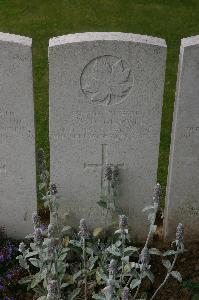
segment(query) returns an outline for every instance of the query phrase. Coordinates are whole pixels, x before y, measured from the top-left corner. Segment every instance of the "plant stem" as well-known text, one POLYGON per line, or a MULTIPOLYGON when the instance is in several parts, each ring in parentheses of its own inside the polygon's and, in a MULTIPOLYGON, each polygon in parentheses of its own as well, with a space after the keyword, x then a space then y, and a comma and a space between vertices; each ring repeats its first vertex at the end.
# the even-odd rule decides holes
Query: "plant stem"
POLYGON ((61 297, 60 281, 59 276, 57 263, 58 259, 57 247, 56 250, 55 255, 56 253, 55 262, 55 268, 57 280, 58 286, 58 299, 62 298, 61 297))
MULTIPOLYGON (((150 229, 148 233, 144 248, 148 248, 148 244, 153 233, 153 227, 155 223, 157 213, 158 209, 158 204, 157 206, 154 202, 154 210, 153 219, 150 225, 150 229)), ((136 298, 139 292, 141 285, 141 283, 140 283, 137 288, 136 292, 133 298, 133 299, 137 299, 136 298)), ((128 286, 133 278, 133 274, 129 279, 126 285, 127 286, 128 286)))
POLYGON ((108 228, 109 220, 108 222, 110 210, 111 194, 111 184, 109 180, 107 180, 106 194, 107 200, 106 216, 105 217, 105 228, 108 228))
POLYGON ((123 280, 124 266, 124 259, 123 261, 124 257, 125 243, 125 232, 122 232, 121 236, 122 234, 122 269, 121 274, 120 281, 121 285, 123 280))
POLYGON ((153 227, 155 224, 156 217, 158 210, 158 206, 155 202, 154 205, 154 210, 153 219, 150 225, 150 229, 146 240, 145 245, 146 246, 143 246, 148 248, 148 244, 150 240, 151 235, 152 237, 153 231, 153 227))
POLYGON ((135 295, 133 296, 133 300, 136 299, 137 296, 139 292, 141 284, 139 284, 136 291, 135 295))
POLYGON ((85 239, 83 236, 82 240, 83 246, 82 244, 83 258, 84 274, 84 279, 85 283, 84 288, 84 292, 85 300, 87 300, 87 281, 86 266, 86 258, 85 243, 85 239))
POLYGON ((164 280, 160 286, 158 288, 150 299, 151 300, 153 300, 156 296, 159 291, 165 284, 169 277, 176 262, 178 255, 178 253, 176 253, 172 264, 171 266, 167 272, 166 276, 164 280))

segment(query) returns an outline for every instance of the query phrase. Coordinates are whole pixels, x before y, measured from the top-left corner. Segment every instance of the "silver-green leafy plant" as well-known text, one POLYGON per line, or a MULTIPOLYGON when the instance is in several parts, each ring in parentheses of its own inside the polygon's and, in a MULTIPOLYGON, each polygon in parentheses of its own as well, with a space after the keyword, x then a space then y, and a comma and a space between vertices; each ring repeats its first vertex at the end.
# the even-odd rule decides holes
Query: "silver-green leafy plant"
MULTIPOLYGON (((164 258, 170 255, 174 255, 173 263, 163 260, 163 265, 167 267, 167 274, 163 282, 150 299, 154 299, 161 288, 162 288, 169 277, 171 275, 178 280, 181 281, 181 276, 179 272, 173 270, 177 257, 181 253, 183 253, 184 249, 183 235, 184 231, 182 224, 179 224, 177 228, 176 238, 175 242, 177 249, 176 251, 170 250, 163 253, 155 248, 150 248, 150 244, 154 233, 157 227, 155 224, 156 217, 159 210, 159 205, 161 197, 161 188, 160 184, 157 184, 154 189, 153 198, 153 204, 144 208, 142 212, 148 212, 149 230, 144 246, 138 256, 138 247, 128 246, 129 239, 128 228, 128 218, 124 215, 119 215, 119 228, 114 232, 118 239, 107 248, 106 251, 109 255, 105 259, 110 261, 108 265, 108 273, 107 275, 101 267, 98 271, 98 274, 101 278, 102 282, 104 282, 105 286, 99 293, 93 295, 93 299, 103 299, 107 300, 112 299, 140 299, 138 298, 143 279, 148 278, 153 284, 155 277, 151 270, 151 255, 158 255, 164 258), (135 262, 135 258, 132 261, 133 255, 138 257, 138 262, 135 262)), ((142 299, 148 299, 146 293, 142 299)))
MULTIPOLYGON (((39 297, 38 299, 49 300, 54 300, 61 299, 61 289, 65 287, 65 283, 61 281, 63 281, 64 276, 67 266, 65 259, 69 250, 70 249, 63 244, 63 233, 65 230, 64 226, 61 231, 61 229, 57 222, 57 218, 51 217, 55 222, 49 224, 48 229, 43 231, 40 226, 40 218, 35 212, 33 215, 34 232, 26 237, 28 239, 32 239, 33 241, 28 249, 23 242, 19 245, 19 250, 22 254, 17 257, 21 266, 28 270, 30 275, 22 279, 19 283, 24 283, 28 284, 28 290, 31 289, 36 292, 39 297), (29 263, 30 264, 40 270, 32 275, 30 271, 29 263), (43 282, 43 286, 41 286, 40 282, 43 282)), ((50 189, 48 196, 48 200, 51 205, 55 198, 55 194, 50 189), (49 196, 51 192, 52 200, 49 196)), ((52 209, 53 205, 51 206, 49 205, 52 209)))
MULTIPOLYGON (((91 294, 93 299, 106 300, 155 299, 159 291, 165 284, 169 277, 172 276, 181 282, 181 276, 179 272, 174 269, 175 263, 179 254, 183 253, 184 249, 184 229, 182 223, 177 226, 176 239, 172 244, 176 249, 167 251, 163 253, 157 249, 150 247, 153 235, 157 227, 155 223, 161 197, 161 188, 159 184, 155 185, 153 196, 153 204, 144 208, 142 212, 148 212, 149 229, 145 244, 141 250, 136 247, 132 246, 128 228, 128 217, 124 214, 119 214, 118 228, 114 233, 104 240, 100 238, 95 229, 93 235, 89 230, 85 219, 80 219, 79 233, 71 234, 71 227, 61 224, 58 214, 57 189, 55 184, 49 184, 48 172, 46 168, 45 156, 42 150, 40 150, 40 178, 41 180, 40 189, 43 193, 44 206, 50 210, 50 223, 46 229, 42 228, 41 220, 37 213, 33 214, 32 219, 34 231, 25 238, 31 240, 28 248, 24 242, 20 243, 19 248, 20 254, 17 258, 21 266, 30 273, 19 282, 28 284, 28 290, 32 289, 40 300, 52 300, 65 299, 72 300, 77 298, 86 300, 90 299, 91 294), (158 255, 162 257, 162 263, 167 268, 167 273, 163 282, 150 298, 145 294, 143 299, 140 290, 144 279, 148 279, 153 283, 155 278, 150 265, 152 255, 158 255), (174 255, 174 258, 172 262, 166 257, 174 255), (71 261, 71 253, 75 254, 74 260, 71 261)), ((111 210, 115 201, 119 194, 118 190, 119 184, 119 171, 118 166, 113 167, 107 166, 105 174, 107 196, 108 196, 106 209, 111 210)))
POLYGON ((29 272, 29 276, 22 279, 19 283, 24 283, 28 284, 28 290, 32 289, 40 297, 37 299, 46 300, 52 300, 61 299, 61 290, 67 285, 63 281, 65 272, 68 265, 65 260, 67 253, 70 249, 64 245, 63 240, 64 235, 71 227, 60 225, 58 219, 58 208, 56 196, 57 196, 57 188, 55 184, 50 184, 48 188, 48 172, 46 169, 45 155, 41 149, 39 152, 39 162, 41 165, 40 169, 41 173, 40 176, 41 180, 40 189, 44 191, 43 197, 44 205, 50 209, 50 223, 47 229, 45 229, 41 226, 41 222, 40 218, 36 212, 32 214, 32 219, 34 232, 25 237, 33 241, 29 243, 31 244, 27 249, 23 241, 19 246, 19 250, 21 253, 17 258, 21 266, 29 272), (34 274, 31 274, 30 269, 30 265, 31 265, 40 270, 34 274), (43 286, 40 284, 43 283, 43 286))
POLYGON ((182 278, 181 274, 177 271, 172 269, 174 268, 174 267, 179 254, 182 254, 184 251, 184 227, 180 222, 177 227, 176 234, 176 239, 172 244, 172 245, 175 244, 176 246, 176 250, 170 250, 163 253, 163 256, 164 258, 171 255, 174 255, 174 258, 172 262, 168 259, 163 259, 162 262, 165 267, 166 267, 167 271, 164 281, 162 283, 154 293, 152 297, 149 299, 151 300, 155 299, 156 296, 159 291, 165 284, 170 276, 172 276, 180 282, 182 282, 182 278))
MULTIPOLYGON (((110 300, 129 299, 137 299, 143 279, 148 278, 152 283, 154 280, 154 276, 150 269, 151 255, 159 255, 163 257, 163 264, 167 269, 167 274, 164 281, 154 293, 150 299, 154 299, 159 291, 164 285, 170 275, 181 281, 181 276, 179 272, 173 270, 178 255, 184 251, 184 229, 181 223, 177 228, 175 243, 177 250, 168 250, 162 254, 158 249, 150 248, 149 243, 155 230, 155 220, 158 209, 159 201, 159 193, 160 185, 156 186, 153 199, 154 204, 145 208, 144 211, 149 211, 148 218, 150 222, 148 235, 144 246, 139 255, 139 249, 130 245, 131 241, 129 236, 128 227, 128 218, 124 215, 119 216, 118 228, 110 240, 105 243, 98 238, 93 238, 89 232, 85 219, 80 219, 79 234, 70 239, 68 247, 63 246, 63 233, 69 229, 61 226, 58 222, 58 215, 56 201, 57 188, 54 184, 49 187, 45 200, 48 204, 51 214, 51 222, 46 230, 42 231, 41 226, 41 221, 37 213, 34 213, 32 219, 34 227, 34 233, 26 237, 33 239, 33 243, 30 243, 30 248, 26 248, 26 246, 23 242, 18 246, 21 253, 18 257, 20 264, 30 272, 29 263, 38 268, 40 271, 33 275, 31 274, 22 280, 21 282, 29 284, 29 289, 33 289, 39 297, 38 299, 47 300, 63 299, 64 293, 63 289, 77 281, 78 288, 74 287, 67 299, 74 299, 81 293, 81 285, 84 284, 84 300, 89 299, 88 293, 90 281, 96 276, 97 286, 105 286, 97 293, 93 293, 92 299, 110 300), (68 282, 63 281, 64 276, 69 265, 66 261, 68 253, 72 246, 81 250, 80 252, 82 259, 80 259, 79 268, 73 275, 73 280, 68 282), (174 259, 172 263, 164 258, 174 254, 174 259), (40 286, 43 281, 43 287, 40 286), (137 262, 134 260, 138 258, 137 262)), ((148 299, 146 295, 143 299, 148 299)))

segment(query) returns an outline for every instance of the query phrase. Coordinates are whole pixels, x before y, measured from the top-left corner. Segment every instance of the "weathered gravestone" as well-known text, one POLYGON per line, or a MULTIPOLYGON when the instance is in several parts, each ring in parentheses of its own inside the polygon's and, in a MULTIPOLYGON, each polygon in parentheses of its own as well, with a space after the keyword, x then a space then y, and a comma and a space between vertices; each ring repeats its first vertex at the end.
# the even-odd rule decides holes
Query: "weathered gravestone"
POLYGON ((182 39, 179 64, 176 97, 171 147, 170 162, 167 189, 167 198, 165 220, 164 229, 165 227, 165 237, 167 240, 171 240, 175 238, 176 227, 180 221, 185 227, 185 232, 186 240, 194 240, 199 238, 199 152, 199 36, 189 37, 191 38, 182 39))
POLYGON ((141 213, 142 208, 152 202, 152 193, 156 180, 163 92, 165 71, 166 49, 165 41, 159 38, 123 33, 80 33, 54 38, 49 41, 50 115, 51 181, 57 184, 60 195, 60 211, 71 209, 72 224, 77 226, 80 218, 85 218, 91 227, 103 226, 106 212, 97 205, 104 182, 103 177, 106 165, 119 165, 121 182, 119 205, 129 217, 129 222, 133 235, 141 239, 146 235, 146 216, 141 213))
POLYGON ((32 212, 36 209, 36 193, 35 160, 35 144, 34 121, 33 86, 32 73, 32 51, 31 53, 32 39, 5 33, 0 33, 0 225, 5 226, 8 236, 16 238, 23 238, 28 233, 32 231, 31 216, 32 212))

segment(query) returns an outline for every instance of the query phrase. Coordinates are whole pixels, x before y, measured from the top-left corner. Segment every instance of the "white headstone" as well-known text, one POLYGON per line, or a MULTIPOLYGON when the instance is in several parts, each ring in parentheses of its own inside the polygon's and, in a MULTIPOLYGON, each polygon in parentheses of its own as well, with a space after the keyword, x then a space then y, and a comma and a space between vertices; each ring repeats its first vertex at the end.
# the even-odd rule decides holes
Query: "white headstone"
POLYGON ((4 226, 9 237, 18 238, 23 238, 28 233, 32 232, 32 225, 31 216, 33 211, 37 209, 36 194, 35 153, 34 113, 33 92, 32 65, 32 41, 30 38, 13 35, 5 33, 0 33, 0 225, 4 226))
POLYGON ((170 162, 167 187, 167 197, 164 229, 166 240, 170 240, 175 239, 176 226, 181 222, 185 228, 185 234, 186 240, 194 240, 199 238, 199 152, 199 36, 182 39, 181 45, 176 96, 171 145, 170 162))
POLYGON ((72 210, 72 225, 77 225, 80 218, 85 218, 91 227, 103 226, 105 213, 98 205, 101 189, 103 189, 103 174, 106 165, 118 165, 121 173, 121 181, 119 205, 128 216, 133 235, 141 239, 146 235, 145 227, 147 223, 146 218, 141 212, 142 208, 152 201, 152 193, 156 180, 158 161, 159 143, 166 56, 166 43, 162 39, 126 33, 78 33, 50 39, 49 47, 50 109, 50 140, 51 162, 51 181, 57 184, 60 195, 60 208, 62 212, 68 209, 72 210))

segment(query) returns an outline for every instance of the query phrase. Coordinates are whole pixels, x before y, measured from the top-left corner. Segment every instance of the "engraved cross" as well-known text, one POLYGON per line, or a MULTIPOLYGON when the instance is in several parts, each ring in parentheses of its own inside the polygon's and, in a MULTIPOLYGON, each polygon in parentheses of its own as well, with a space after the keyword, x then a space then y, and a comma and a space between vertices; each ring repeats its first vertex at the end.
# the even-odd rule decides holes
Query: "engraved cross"
POLYGON ((112 164, 108 163, 107 150, 107 146, 106 144, 102 144, 101 147, 102 147, 101 150, 101 163, 99 164, 94 164, 84 163, 84 168, 88 168, 89 167, 93 168, 98 167, 101 169, 101 190, 103 186, 105 167, 106 168, 108 166, 115 166, 117 165, 119 167, 124 167, 124 163, 120 163, 112 164))
POLYGON ((5 176, 6 174, 6 165, 0 161, 0 176, 5 176))

